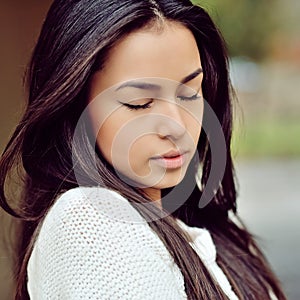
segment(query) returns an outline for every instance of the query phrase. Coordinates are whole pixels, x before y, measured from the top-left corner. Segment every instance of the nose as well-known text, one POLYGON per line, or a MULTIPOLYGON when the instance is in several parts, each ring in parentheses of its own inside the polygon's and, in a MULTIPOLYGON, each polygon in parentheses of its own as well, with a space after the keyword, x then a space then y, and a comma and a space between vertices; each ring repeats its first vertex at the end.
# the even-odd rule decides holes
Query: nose
POLYGON ((156 131, 161 138, 170 138, 171 140, 175 140, 179 139, 184 135, 186 131, 186 127, 183 116, 184 112, 182 108, 176 103, 164 100, 165 101, 161 101, 160 106, 158 122, 156 124, 156 131))

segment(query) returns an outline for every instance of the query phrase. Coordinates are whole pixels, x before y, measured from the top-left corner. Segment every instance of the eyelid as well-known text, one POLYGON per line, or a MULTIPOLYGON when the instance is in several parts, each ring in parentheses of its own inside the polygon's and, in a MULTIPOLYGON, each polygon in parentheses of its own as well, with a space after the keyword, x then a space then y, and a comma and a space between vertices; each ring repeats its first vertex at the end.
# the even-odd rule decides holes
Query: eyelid
POLYGON ((117 101, 121 104, 132 110, 145 109, 150 108, 150 106, 153 102, 153 99, 150 99, 150 100, 143 104, 138 104, 136 105, 124 102, 119 101, 117 101))
POLYGON ((177 99, 178 98, 183 101, 191 101, 199 99, 202 97, 199 93, 201 91, 201 87, 191 96, 183 96, 177 95, 177 99))

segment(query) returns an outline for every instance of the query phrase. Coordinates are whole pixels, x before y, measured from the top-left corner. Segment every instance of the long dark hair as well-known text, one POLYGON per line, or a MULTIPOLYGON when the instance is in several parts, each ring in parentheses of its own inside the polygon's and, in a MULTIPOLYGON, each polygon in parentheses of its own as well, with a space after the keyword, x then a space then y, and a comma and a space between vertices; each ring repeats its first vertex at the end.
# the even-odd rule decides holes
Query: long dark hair
MULTIPOLYGON (((189 299, 228 299, 216 281, 213 279, 198 256, 189 245, 187 238, 174 219, 180 218, 188 225, 208 228, 211 233, 217 249, 217 262, 227 276, 235 292, 240 299, 270 299, 269 289, 280 299, 286 299, 277 280, 250 234, 242 224, 238 225, 229 218, 229 212, 236 214, 236 194, 230 148, 232 121, 231 89, 228 74, 227 56, 223 40, 208 14, 201 8, 186 0, 125 0, 121 1, 101 0, 55 0, 49 11, 36 46, 27 72, 28 102, 24 115, 3 153, 0 164, 0 196, 1 206, 10 214, 22 220, 17 251, 18 262, 16 299, 29 299, 26 287, 26 268, 38 230, 38 226, 58 195, 70 189, 78 186, 73 168, 74 148, 77 167, 87 186, 95 186, 101 182, 107 187, 118 191, 132 203, 144 218, 156 220, 148 223, 168 249, 184 276, 186 293, 189 299), (201 51, 201 59, 204 71, 203 91, 204 97, 212 108, 222 127, 227 147, 226 154, 227 161, 224 176, 214 197, 208 205, 201 209, 197 206, 202 193, 197 184, 186 202, 170 215, 163 218, 154 218, 160 213, 157 208, 136 205, 150 201, 139 190, 124 183, 99 156, 96 170, 89 170, 88 162, 94 151, 85 128, 81 128, 81 134, 73 138, 77 122, 86 105, 86 95, 89 79, 96 70, 101 70, 112 47, 130 32, 155 23, 158 19, 172 20, 181 23, 191 30, 201 51), (19 176, 23 183, 19 202, 15 208, 8 200, 7 193, 8 178, 12 173, 19 176)), ((212 157, 208 140, 209 132, 202 132, 198 145, 202 174, 201 182, 204 187, 208 179, 212 163, 212 157)), ((195 175, 198 165, 191 165, 184 180, 195 180, 195 175)), ((167 195, 169 189, 162 192, 167 195)))

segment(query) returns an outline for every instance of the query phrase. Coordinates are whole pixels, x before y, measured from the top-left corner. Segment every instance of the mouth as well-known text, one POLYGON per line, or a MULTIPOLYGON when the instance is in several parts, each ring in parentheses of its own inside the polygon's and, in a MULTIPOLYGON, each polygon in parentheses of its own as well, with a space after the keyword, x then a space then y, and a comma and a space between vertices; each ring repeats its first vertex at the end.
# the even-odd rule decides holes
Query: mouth
POLYGON ((150 159, 159 165, 167 169, 176 169, 182 167, 185 162, 187 158, 187 151, 173 151, 173 150, 163 154, 152 158, 150 159))

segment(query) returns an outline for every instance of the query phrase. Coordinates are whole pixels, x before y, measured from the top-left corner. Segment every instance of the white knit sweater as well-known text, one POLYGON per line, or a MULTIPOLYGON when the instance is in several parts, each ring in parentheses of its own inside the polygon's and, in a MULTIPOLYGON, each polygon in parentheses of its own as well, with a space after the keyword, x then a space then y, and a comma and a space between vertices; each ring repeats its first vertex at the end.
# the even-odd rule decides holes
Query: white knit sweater
MULTIPOLYGON (((77 188, 69 191, 60 196, 48 213, 42 225, 28 264, 28 291, 32 300, 57 299, 91 299, 154 300, 159 299, 168 300, 187 299, 184 287, 184 282, 182 274, 164 245, 148 224, 130 204, 126 199, 114 192, 101 188, 77 188)), ((189 233, 193 241, 192 246, 230 299, 238 299, 233 292, 227 279, 216 263, 216 250, 208 230, 190 227, 178 220, 180 226, 189 233)))

